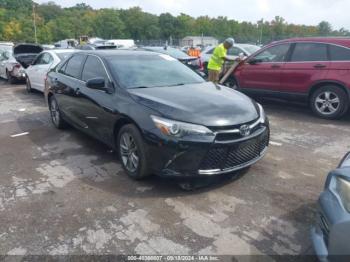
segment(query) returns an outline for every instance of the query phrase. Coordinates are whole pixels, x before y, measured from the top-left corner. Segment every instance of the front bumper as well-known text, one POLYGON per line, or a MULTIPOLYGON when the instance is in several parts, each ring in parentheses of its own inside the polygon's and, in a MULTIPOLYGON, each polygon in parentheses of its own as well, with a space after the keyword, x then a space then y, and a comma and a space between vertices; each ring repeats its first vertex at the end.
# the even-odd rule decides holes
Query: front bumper
POLYGON ((262 124, 254 127, 254 131, 247 137, 242 137, 238 134, 231 134, 221 133, 216 136, 214 142, 162 141, 150 144, 148 149, 149 155, 149 162, 154 172, 159 175, 170 177, 197 177, 222 175, 243 169, 252 165, 261 159, 267 152, 269 141, 269 126, 267 121, 267 124, 262 124))

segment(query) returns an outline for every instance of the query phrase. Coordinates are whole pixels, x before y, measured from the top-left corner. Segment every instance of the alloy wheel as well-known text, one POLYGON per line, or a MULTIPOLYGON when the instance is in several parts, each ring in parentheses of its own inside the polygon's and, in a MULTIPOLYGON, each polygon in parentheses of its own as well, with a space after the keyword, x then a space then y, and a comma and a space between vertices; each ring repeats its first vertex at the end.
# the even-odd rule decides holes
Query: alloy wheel
POLYGON ((319 113, 323 114, 324 115, 330 115, 334 113, 339 109, 340 105, 340 100, 339 96, 335 93, 330 91, 326 91, 321 93, 316 97, 315 102, 315 107, 319 113))
POLYGON ((136 171, 138 169, 139 163, 139 159, 137 146, 133 137, 130 133, 126 132, 124 133, 123 133, 120 139, 120 146, 119 144, 120 150, 121 158, 124 165, 127 170, 132 173, 136 171))

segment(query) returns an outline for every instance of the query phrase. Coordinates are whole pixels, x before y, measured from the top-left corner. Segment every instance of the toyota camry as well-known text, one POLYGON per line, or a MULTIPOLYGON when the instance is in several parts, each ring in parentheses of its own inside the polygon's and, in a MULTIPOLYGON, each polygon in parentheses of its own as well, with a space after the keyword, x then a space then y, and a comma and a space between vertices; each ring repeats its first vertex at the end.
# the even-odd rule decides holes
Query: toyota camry
POLYGON ((53 124, 60 129, 69 124, 108 145, 119 153, 121 163, 127 174, 136 180, 151 174, 156 174, 171 177, 194 177, 224 175, 250 166, 263 157, 269 145, 269 123, 262 106, 241 93, 226 87, 207 82, 186 66, 168 55, 144 51, 110 50, 75 53, 48 73, 45 93, 53 124))

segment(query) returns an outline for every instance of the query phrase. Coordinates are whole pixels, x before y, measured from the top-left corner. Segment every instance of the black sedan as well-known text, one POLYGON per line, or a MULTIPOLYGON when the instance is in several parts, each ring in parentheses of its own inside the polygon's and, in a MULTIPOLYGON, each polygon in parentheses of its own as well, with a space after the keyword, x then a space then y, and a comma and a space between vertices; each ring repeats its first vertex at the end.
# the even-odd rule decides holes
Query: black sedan
POLYGON ((173 177, 190 177, 211 176, 225 174, 250 166, 264 156, 269 142, 269 124, 262 107, 246 96, 229 88, 204 81, 201 77, 172 57, 154 52, 121 50, 111 51, 106 50, 75 53, 48 74, 45 92, 53 124, 58 128, 63 128, 67 123, 100 140, 118 151, 125 171, 133 178, 139 179, 153 173, 173 177))

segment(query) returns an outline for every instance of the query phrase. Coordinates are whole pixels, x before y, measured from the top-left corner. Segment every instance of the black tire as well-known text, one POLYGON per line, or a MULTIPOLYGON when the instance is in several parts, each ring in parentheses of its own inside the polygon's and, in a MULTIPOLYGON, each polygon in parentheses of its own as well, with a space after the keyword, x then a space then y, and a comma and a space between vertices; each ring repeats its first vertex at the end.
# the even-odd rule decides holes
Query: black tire
POLYGON ((9 71, 6 71, 7 80, 9 84, 15 84, 16 82, 16 78, 11 75, 9 71))
POLYGON ((120 130, 118 134, 117 141, 117 146, 119 153, 120 161, 123 168, 130 178, 137 180, 142 179, 150 175, 149 167, 148 167, 146 147, 144 143, 143 139, 139 131, 136 126, 132 124, 124 125, 120 130), (131 143, 131 140, 127 140, 127 142, 130 142, 130 149, 133 148, 133 150, 127 151, 127 148, 124 146, 128 143, 125 143, 128 137, 133 139, 131 143), (137 165, 134 165, 136 160, 135 156, 138 158, 137 165))
POLYGON ((206 61, 203 65, 203 72, 204 72, 207 77, 208 75, 208 64, 206 61))
POLYGON ((57 129, 64 129, 67 125, 66 121, 62 118, 61 113, 59 109, 57 101, 54 96, 51 96, 49 99, 49 109, 52 122, 57 129))
POLYGON ((337 86, 332 85, 328 85, 319 88, 313 92, 310 98, 310 106, 313 112, 318 116, 325 119, 331 119, 331 120, 340 118, 348 111, 349 107, 349 98, 347 94, 344 90, 337 86))
POLYGON ((34 90, 32 90, 30 81, 28 77, 26 77, 26 90, 29 94, 30 93, 34 90))
POLYGON ((228 87, 236 90, 237 88, 238 90, 238 84, 235 78, 231 77, 223 84, 228 87))

